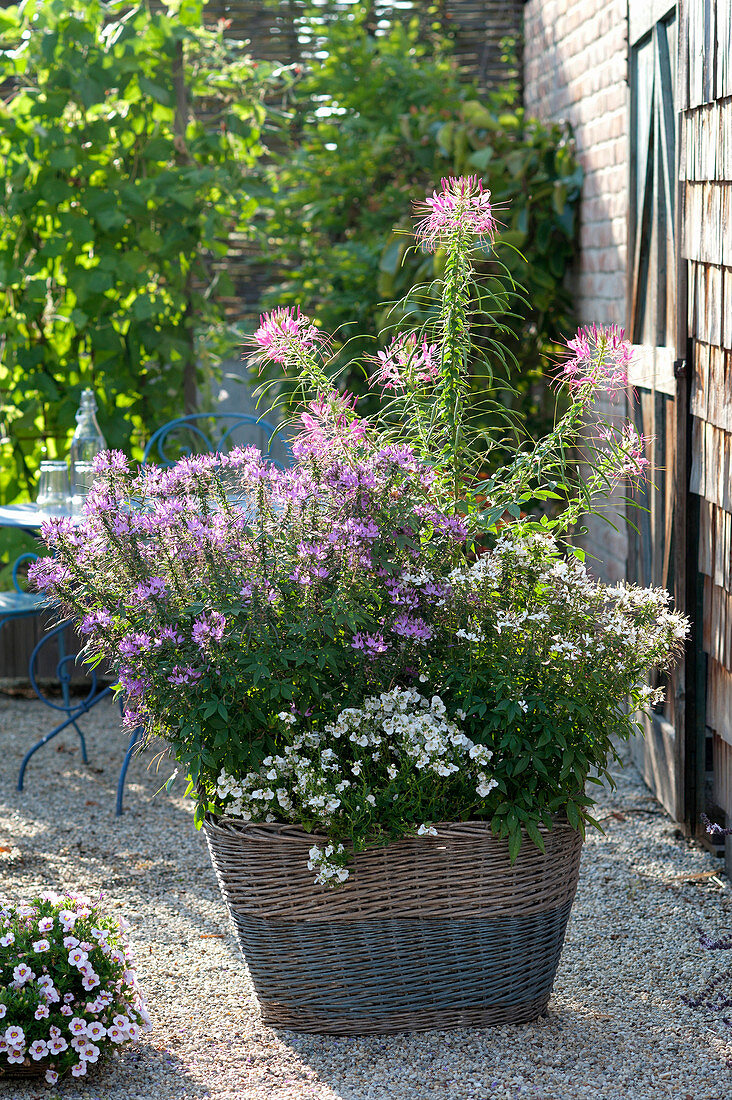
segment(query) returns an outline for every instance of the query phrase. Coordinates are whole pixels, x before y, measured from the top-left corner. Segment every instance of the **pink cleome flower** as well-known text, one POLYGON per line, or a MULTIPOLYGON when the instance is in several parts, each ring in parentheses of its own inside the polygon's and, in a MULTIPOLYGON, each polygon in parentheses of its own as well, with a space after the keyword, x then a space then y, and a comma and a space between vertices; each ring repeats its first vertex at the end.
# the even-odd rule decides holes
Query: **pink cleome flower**
POLYGON ((263 361, 270 361, 286 365, 302 355, 310 354, 322 339, 321 335, 309 318, 301 313, 299 308, 281 307, 260 316, 260 326, 253 335, 253 342, 259 350, 259 358, 263 361))
POLYGON ((342 394, 335 390, 308 404, 307 411, 300 414, 302 428, 295 441, 293 450, 296 456, 305 453, 318 453, 327 451, 335 444, 344 448, 355 446, 364 439, 366 431, 365 424, 354 412, 357 396, 347 393, 342 394))
POLYGON ((616 483, 623 477, 646 478, 649 464, 645 454, 647 444, 653 442, 653 438, 638 433, 630 421, 625 421, 621 428, 608 425, 598 429, 598 439, 609 444, 607 453, 613 467, 610 475, 616 483))
POLYGON ((588 327, 578 329, 575 337, 567 342, 570 354, 561 369, 559 379, 568 383, 571 389, 576 390, 588 387, 614 393, 625 388, 628 382, 628 368, 633 356, 631 345, 625 338, 624 330, 615 325, 604 326, 594 324, 588 327))
POLYGON ((493 242, 497 223, 493 215, 489 191, 483 191, 482 180, 475 176, 462 177, 448 177, 441 180, 441 191, 436 190, 421 203, 416 204, 416 212, 423 217, 416 227, 416 236, 426 250, 433 251, 458 239, 474 237, 484 241, 493 242))
POLYGON ((651 442, 650 438, 638 433, 633 424, 626 422, 621 429, 607 430, 600 434, 611 442, 617 462, 617 475, 629 478, 646 478, 650 464, 645 455, 646 446, 651 442))
POLYGON ((387 348, 378 352, 374 360, 378 364, 372 380, 386 389, 404 389, 411 385, 425 385, 436 380, 439 375, 439 347, 435 344, 428 344, 425 339, 418 346, 416 333, 396 335, 387 348))

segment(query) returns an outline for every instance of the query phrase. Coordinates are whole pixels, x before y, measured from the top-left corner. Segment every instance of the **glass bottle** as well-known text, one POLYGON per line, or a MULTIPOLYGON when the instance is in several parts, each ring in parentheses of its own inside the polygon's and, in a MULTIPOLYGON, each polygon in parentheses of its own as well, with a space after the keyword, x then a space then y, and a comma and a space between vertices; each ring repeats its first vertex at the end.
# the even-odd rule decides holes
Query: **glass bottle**
POLYGON ((82 393, 81 403, 76 415, 77 426, 72 438, 70 450, 71 484, 73 496, 84 494, 88 488, 86 484, 86 471, 96 455, 107 447, 96 418, 97 403, 92 389, 85 389, 82 393), (84 468, 83 485, 77 486, 76 465, 84 468))

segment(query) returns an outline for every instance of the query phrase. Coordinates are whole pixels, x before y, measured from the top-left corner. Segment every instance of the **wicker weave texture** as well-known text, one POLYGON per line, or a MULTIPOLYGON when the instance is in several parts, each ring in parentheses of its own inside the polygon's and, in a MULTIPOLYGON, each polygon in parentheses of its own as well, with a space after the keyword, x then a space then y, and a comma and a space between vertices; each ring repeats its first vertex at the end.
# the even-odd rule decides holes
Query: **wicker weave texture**
POLYGON ((47 1067, 38 1063, 32 1063, 29 1065, 22 1064, 16 1065, 4 1065, 0 1070, 0 1079, 6 1077, 30 1079, 43 1077, 47 1067))
POLYGON ((581 839, 575 831, 560 823, 545 836, 546 854, 542 855, 527 839, 515 864, 510 866, 506 842, 495 839, 484 822, 440 825, 437 836, 406 840, 356 855, 349 882, 336 889, 314 886, 306 855, 315 838, 294 826, 258 825, 209 818, 204 825, 214 866, 267 1024, 296 1030, 348 1035, 525 1022, 538 1018, 548 1004, 579 874, 581 839))

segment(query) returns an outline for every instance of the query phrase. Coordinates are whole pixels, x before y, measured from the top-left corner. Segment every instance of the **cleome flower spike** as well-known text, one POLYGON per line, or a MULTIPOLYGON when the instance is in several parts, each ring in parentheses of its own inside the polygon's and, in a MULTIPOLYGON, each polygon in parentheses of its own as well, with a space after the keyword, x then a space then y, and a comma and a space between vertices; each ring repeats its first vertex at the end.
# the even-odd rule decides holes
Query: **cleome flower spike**
POLYGON ((307 316, 302 314, 299 307, 279 307, 260 316, 260 326, 253 335, 252 339, 261 361, 269 361, 285 365, 295 364, 304 355, 311 354, 322 339, 320 332, 307 316))
POLYGON ((476 238, 484 242, 492 243, 495 237, 496 223, 491 202, 490 191, 483 189, 482 180, 475 176, 462 177, 446 177, 441 180, 441 191, 436 190, 422 202, 415 205, 415 212, 421 218, 416 227, 416 237, 426 250, 434 252, 441 247, 448 247, 469 238, 476 238))

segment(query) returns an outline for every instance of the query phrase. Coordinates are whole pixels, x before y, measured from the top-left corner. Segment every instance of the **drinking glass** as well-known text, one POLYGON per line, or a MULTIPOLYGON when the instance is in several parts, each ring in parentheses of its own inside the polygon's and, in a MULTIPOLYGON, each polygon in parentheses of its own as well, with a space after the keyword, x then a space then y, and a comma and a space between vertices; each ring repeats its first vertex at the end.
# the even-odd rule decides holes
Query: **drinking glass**
POLYGON ((80 515, 87 495, 92 486, 94 479, 94 467, 92 462, 86 462, 76 461, 73 467, 72 504, 72 511, 74 515, 80 515))
POLYGON ((42 461, 40 465, 40 474, 37 504, 39 511, 48 516, 68 515, 70 511, 70 486, 68 468, 65 461, 42 461))

